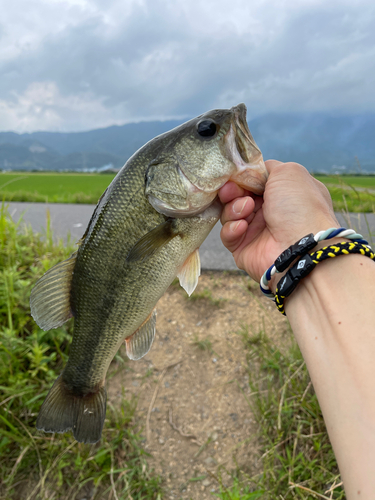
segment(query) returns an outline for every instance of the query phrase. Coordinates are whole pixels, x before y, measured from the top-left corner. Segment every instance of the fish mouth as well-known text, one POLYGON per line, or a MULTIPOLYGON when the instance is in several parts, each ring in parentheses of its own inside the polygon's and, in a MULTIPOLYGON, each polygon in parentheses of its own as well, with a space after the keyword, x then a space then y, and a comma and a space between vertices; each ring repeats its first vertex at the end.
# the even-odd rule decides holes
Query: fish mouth
POLYGON ((226 148, 230 159, 236 166, 236 171, 231 175, 229 179, 245 189, 257 194, 263 194, 268 175, 261 152, 251 134, 247 124, 246 115, 247 110, 245 104, 240 104, 232 108, 233 115, 233 119, 229 130, 225 137, 226 148))
POLYGON ((197 216, 208 209, 214 202, 220 188, 228 181, 232 181, 247 190, 259 195, 263 194, 268 175, 261 152, 254 140, 249 130, 246 119, 246 108, 245 104, 240 104, 227 111, 219 146, 223 161, 223 168, 219 177, 204 178, 189 171, 189 166, 184 163, 184 159, 177 156, 176 182, 181 186, 181 192, 174 197, 169 190, 165 191, 146 187, 146 194, 149 202, 156 211, 166 216, 180 218, 197 216))

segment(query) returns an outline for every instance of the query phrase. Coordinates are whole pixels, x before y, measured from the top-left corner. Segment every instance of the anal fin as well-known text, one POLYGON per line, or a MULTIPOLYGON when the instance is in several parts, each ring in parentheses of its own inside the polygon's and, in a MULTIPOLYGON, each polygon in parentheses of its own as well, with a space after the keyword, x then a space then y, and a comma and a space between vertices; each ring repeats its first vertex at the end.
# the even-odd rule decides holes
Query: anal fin
POLYGON ((201 266, 200 261, 199 250, 198 248, 190 254, 179 271, 177 275, 179 279, 181 287, 183 287, 189 296, 193 293, 198 283, 198 279, 201 273, 201 266))
POLYGON ((150 349, 153 342, 155 336, 156 314, 156 309, 154 309, 149 316, 139 328, 129 337, 125 339, 126 349, 127 354, 129 358, 133 360, 137 360, 141 358, 148 353, 150 349))
POLYGON ((77 252, 74 252, 69 258, 64 261, 59 263, 47 271, 39 280, 31 291, 30 299, 31 315, 42 330, 47 330, 58 327, 65 323, 72 315, 70 304, 70 293, 73 271, 76 261, 77 252))

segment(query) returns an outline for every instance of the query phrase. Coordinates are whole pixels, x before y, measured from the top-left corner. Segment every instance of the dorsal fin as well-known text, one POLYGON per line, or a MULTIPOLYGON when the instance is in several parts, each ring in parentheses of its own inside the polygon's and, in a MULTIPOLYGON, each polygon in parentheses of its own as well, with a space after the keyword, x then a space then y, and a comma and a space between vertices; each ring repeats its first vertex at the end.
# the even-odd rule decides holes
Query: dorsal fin
POLYGON ((77 252, 74 252, 68 259, 56 265, 47 271, 39 280, 31 291, 30 299, 31 315, 42 330, 48 330, 59 327, 72 317, 72 313, 70 305, 70 292, 74 266, 76 261, 77 252))
POLYGON ((179 271, 177 275, 179 279, 181 287, 183 287, 189 296, 193 293, 198 283, 198 279, 201 273, 201 267, 200 262, 199 249, 195 249, 188 257, 179 271))
POLYGON ((153 342, 155 336, 156 314, 156 309, 154 309, 149 316, 136 332, 135 332, 129 337, 125 339, 126 347, 126 351, 129 358, 133 360, 137 360, 143 357, 150 349, 153 342))

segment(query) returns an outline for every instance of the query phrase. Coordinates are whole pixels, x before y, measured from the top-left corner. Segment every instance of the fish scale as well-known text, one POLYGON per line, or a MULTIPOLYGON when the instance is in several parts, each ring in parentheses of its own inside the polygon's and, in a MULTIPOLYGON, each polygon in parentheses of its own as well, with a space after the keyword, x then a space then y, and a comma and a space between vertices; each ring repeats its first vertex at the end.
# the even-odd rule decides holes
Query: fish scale
POLYGON ((30 299, 32 316, 43 329, 55 328, 74 315, 74 332, 68 361, 61 375, 55 382, 41 408, 37 421, 37 428, 49 432, 64 432, 72 428, 75 439, 84 442, 96 442, 100 437, 105 416, 106 402, 105 379, 109 364, 125 339, 128 357, 138 359, 147 353, 151 346, 155 333, 155 306, 177 274, 182 285, 190 295, 196 285, 200 271, 198 249, 219 218, 223 206, 215 199, 218 189, 229 179, 236 180, 237 174, 246 179, 245 187, 259 193, 263 190, 267 175, 262 157, 247 127, 245 105, 239 105, 229 110, 217 110, 206 113, 152 140, 131 157, 112 182, 99 201, 76 253, 71 258, 48 271, 35 286, 30 299), (56 311, 56 302, 60 302, 59 314, 56 311))

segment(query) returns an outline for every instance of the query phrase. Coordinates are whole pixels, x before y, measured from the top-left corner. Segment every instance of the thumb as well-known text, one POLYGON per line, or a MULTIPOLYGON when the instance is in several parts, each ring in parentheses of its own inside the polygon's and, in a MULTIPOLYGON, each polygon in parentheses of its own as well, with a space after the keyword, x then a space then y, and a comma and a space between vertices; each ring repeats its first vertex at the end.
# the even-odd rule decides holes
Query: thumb
POLYGON ((269 160, 265 161, 265 165, 268 172, 270 174, 274 168, 284 164, 283 162, 276 160, 270 159, 272 160, 269 160))

